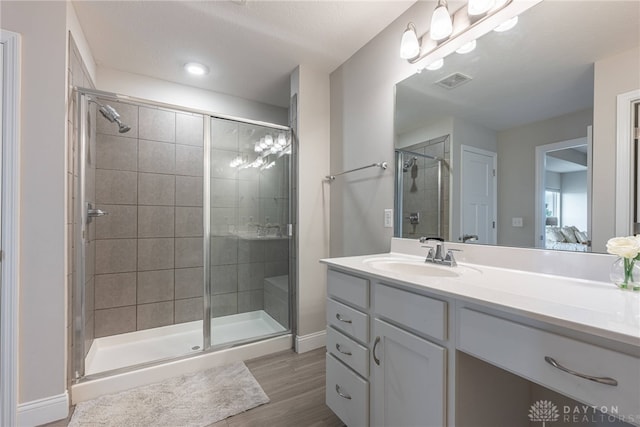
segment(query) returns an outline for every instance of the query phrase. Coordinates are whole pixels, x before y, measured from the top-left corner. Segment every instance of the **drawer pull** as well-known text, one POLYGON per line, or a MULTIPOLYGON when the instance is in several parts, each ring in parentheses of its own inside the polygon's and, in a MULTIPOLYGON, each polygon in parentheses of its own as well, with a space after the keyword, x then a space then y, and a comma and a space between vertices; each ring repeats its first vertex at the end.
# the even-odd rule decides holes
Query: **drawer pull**
POLYGON ((545 355, 545 361, 554 367, 560 370, 568 373, 575 376, 599 383, 608 385, 613 386, 617 386, 618 384, 617 380, 607 377, 596 377, 584 374, 579 373, 571 370, 561 365, 551 357, 545 355))
POLYGON ((337 313, 336 316, 337 319, 342 322, 350 324, 352 323, 352 320, 346 319, 339 313, 337 313))
POLYGON ((345 355, 351 356, 352 354, 352 353, 348 351, 344 351, 340 348, 340 344, 338 343, 336 343, 336 350, 345 355))
POLYGON ((372 352, 372 356, 376 365, 380 366, 380 361, 376 356, 376 348, 380 341, 380 337, 376 337, 374 343, 373 349, 372 352))
POLYGON ((353 398, 349 395, 341 392, 341 390, 340 386, 336 384, 335 388, 338 395, 343 398, 349 400, 350 400, 353 398))

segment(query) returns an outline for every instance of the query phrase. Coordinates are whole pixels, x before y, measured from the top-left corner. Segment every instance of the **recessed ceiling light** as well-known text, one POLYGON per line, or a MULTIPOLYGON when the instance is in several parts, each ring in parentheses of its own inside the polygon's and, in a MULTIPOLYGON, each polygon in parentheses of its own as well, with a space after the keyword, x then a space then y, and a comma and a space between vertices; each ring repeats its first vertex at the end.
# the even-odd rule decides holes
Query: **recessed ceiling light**
POLYGON ((185 64, 184 69, 191 74, 196 75, 204 75, 208 74, 209 70, 205 65, 198 63, 194 62, 190 62, 190 63, 185 64))
POLYGON ((458 49, 457 48, 456 53, 460 54, 464 54, 472 52, 476 47, 477 43, 476 40, 470 41, 472 42, 467 43, 458 49))
POLYGON ((514 17, 504 22, 497 26, 494 30, 496 32, 504 32, 509 30, 515 27, 518 22, 518 16, 514 16, 514 17))
POLYGON ((428 69, 426 70, 434 71, 439 69, 443 67, 444 62, 443 58, 442 58, 433 62, 424 68, 428 69))

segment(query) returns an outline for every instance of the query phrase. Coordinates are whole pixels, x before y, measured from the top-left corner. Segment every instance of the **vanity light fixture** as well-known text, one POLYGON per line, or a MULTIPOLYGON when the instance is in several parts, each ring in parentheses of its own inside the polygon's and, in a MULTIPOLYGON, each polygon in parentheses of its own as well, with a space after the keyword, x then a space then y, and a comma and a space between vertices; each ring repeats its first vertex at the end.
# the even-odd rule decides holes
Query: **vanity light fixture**
POLYGON ((420 52, 420 44, 417 37, 415 25, 411 21, 407 26, 407 27, 402 37, 400 51, 400 55, 402 59, 410 59, 414 58, 418 56, 420 52))
POLYGON ((495 32, 504 32, 509 30, 513 28, 517 25, 518 21, 518 16, 516 16, 502 23, 495 28, 494 29, 495 32))
POLYGON ((442 67, 444 63, 444 59, 442 58, 433 62, 424 68, 430 71, 434 71, 439 69, 442 68, 442 67))
POLYGON ((461 54, 466 54, 471 52, 476 49, 477 42, 476 40, 472 40, 472 41, 463 45, 463 46, 456 50, 456 53, 461 54))
POLYGON ((494 0, 469 0, 468 7, 468 16, 475 16, 482 15, 488 12, 492 8, 494 4, 494 0))
POLYGON ((184 65, 185 70, 191 74, 196 75, 205 75, 209 73, 209 69, 205 65, 198 63, 194 62, 190 62, 184 65))
POLYGON ((452 34, 453 30, 453 23, 448 9, 446 0, 438 0, 437 6, 432 15, 430 31, 430 37, 436 41, 444 40, 452 34))

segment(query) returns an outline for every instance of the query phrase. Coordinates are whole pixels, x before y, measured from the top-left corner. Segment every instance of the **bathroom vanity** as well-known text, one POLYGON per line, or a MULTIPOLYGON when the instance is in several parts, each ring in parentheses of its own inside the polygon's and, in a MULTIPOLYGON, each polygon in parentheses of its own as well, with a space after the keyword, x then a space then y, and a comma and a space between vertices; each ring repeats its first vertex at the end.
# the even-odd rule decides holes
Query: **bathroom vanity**
MULTIPOLYGON (((327 259, 327 308, 326 403, 349 426, 429 426, 536 425, 536 421, 564 421, 570 426, 572 412, 596 406, 598 416, 605 420, 614 417, 634 425, 640 425, 640 294, 619 290, 609 283, 468 262, 472 256, 461 256, 457 267, 441 266, 424 262, 425 251, 417 241, 393 238, 391 252, 387 254, 327 259), (532 417, 530 410, 541 401, 532 400, 527 384, 536 384, 579 402, 582 409, 545 398, 554 406, 532 417), (513 388, 515 383, 524 383, 525 387, 513 388)), ((595 264, 607 265, 609 258, 605 254, 589 258, 595 264)), ((537 260, 526 261, 534 271, 537 260)), ((576 263, 573 253, 567 264, 576 263)), ((545 256, 544 250, 530 256, 545 256)))

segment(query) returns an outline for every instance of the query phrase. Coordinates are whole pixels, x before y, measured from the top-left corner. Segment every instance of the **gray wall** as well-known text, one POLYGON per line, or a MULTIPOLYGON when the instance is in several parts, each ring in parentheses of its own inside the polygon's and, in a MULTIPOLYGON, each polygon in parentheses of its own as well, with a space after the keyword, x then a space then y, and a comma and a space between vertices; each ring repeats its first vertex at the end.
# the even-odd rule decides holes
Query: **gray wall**
POLYGON ((577 171, 579 172, 565 173, 561 174, 561 183, 562 194, 561 198, 562 214, 561 225, 575 226, 581 231, 587 231, 587 211, 588 207, 587 188, 587 171, 577 171))
POLYGON ((538 146, 587 136, 587 126, 592 125, 592 109, 585 110, 503 131, 498 133, 498 200, 498 223, 497 236, 499 245, 531 247, 535 247, 535 148, 538 146), (512 227, 511 217, 523 217, 523 227, 512 227))

